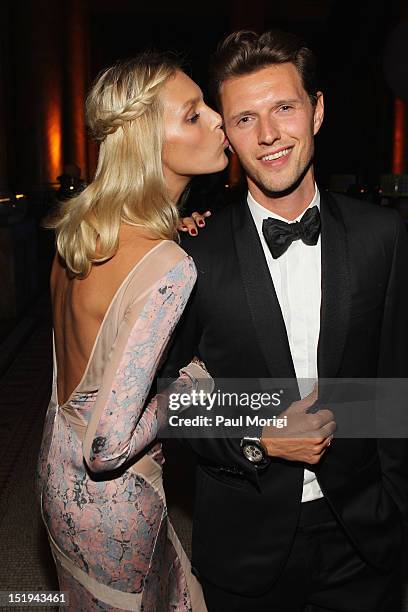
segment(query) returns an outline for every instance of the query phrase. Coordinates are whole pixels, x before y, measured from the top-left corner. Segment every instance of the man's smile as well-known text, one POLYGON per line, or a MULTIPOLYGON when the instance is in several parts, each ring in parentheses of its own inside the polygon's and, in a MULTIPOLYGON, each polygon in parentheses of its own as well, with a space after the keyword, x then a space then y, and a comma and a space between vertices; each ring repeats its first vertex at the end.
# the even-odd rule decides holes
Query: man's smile
POLYGON ((271 166, 275 167, 284 165, 288 161, 290 154, 292 151, 293 147, 288 147, 283 149, 263 155, 257 158, 260 161, 264 164, 270 167, 271 166))

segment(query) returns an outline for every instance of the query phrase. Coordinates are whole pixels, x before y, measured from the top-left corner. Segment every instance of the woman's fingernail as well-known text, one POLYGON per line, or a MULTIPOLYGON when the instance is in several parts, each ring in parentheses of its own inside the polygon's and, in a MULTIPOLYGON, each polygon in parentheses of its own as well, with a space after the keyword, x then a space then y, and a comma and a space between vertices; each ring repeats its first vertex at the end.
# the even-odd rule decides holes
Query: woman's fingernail
POLYGON ((205 216, 211 216, 211 211, 207 211, 202 214, 205 216))
POLYGON ((181 230, 183 231, 187 231, 189 229, 185 226, 181 226, 181 230))
POLYGON ((196 229, 191 229, 190 232, 191 235, 197 235, 197 233, 198 233, 196 229))
POLYGON ((206 223, 202 220, 198 220, 197 223, 197 224, 199 227, 203 227, 205 224, 206 223))

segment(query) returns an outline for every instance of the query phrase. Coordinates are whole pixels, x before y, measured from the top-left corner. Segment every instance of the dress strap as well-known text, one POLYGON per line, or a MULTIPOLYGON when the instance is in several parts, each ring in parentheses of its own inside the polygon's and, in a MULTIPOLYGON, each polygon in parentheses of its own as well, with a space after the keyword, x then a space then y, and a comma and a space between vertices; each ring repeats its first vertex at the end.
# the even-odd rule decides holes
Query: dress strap
POLYGON ((53 355, 53 363, 52 386, 52 390, 51 401, 56 407, 58 402, 57 391, 57 360, 56 355, 55 338, 55 334, 53 329, 52 332, 53 355))

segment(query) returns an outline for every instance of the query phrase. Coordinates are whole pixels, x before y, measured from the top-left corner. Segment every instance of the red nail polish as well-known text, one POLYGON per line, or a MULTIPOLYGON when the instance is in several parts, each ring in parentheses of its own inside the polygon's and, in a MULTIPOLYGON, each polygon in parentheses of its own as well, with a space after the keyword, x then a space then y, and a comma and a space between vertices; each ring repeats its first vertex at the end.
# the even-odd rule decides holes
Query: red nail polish
POLYGON ((205 225, 204 221, 200 220, 198 220, 197 223, 199 227, 203 227, 205 225))
POLYGON ((191 229, 190 231, 191 235, 197 235, 197 233, 198 233, 196 229, 191 229))

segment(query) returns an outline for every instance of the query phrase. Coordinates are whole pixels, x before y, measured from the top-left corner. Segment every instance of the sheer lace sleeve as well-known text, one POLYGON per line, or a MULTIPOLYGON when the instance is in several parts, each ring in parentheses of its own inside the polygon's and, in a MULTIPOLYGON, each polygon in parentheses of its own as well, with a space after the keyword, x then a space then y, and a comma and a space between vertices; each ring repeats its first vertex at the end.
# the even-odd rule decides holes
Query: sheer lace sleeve
POLYGON ((189 257, 184 257, 153 285, 143 299, 143 305, 137 300, 129 306, 122 321, 105 370, 103 379, 87 429, 83 445, 85 461, 92 472, 101 472, 113 470, 139 454, 157 436, 158 424, 158 401, 157 395, 146 407, 145 402, 161 358, 173 331, 184 309, 195 282, 196 272, 194 264, 189 257))

